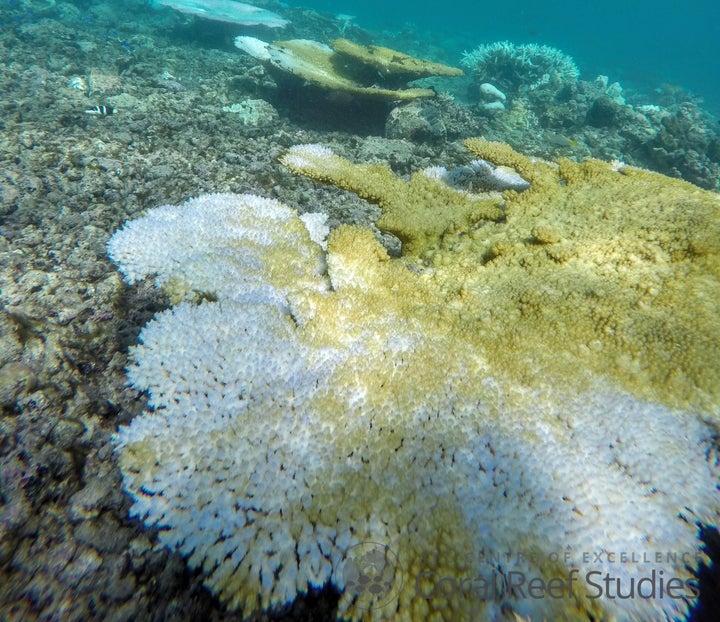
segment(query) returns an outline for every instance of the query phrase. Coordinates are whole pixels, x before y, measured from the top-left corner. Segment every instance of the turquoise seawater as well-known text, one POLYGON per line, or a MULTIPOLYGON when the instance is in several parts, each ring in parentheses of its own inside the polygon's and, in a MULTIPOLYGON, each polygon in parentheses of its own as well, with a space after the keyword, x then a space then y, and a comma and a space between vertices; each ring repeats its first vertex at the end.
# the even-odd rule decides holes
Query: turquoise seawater
POLYGON ((311 6, 321 11, 354 15, 358 26, 393 31, 410 28, 426 34, 435 34, 437 43, 448 47, 449 57, 458 52, 455 48, 473 48, 480 44, 503 40, 519 43, 538 43, 557 47, 574 58, 586 79, 599 74, 607 75, 614 81, 626 82, 643 87, 659 88, 668 83, 683 87, 705 98, 707 107, 716 112, 720 111, 720 3, 716 0, 605 0, 601 2, 562 0, 504 0, 500 2, 480 2, 476 0, 463 0, 454 2, 363 0, 293 0, 293 6, 311 6))

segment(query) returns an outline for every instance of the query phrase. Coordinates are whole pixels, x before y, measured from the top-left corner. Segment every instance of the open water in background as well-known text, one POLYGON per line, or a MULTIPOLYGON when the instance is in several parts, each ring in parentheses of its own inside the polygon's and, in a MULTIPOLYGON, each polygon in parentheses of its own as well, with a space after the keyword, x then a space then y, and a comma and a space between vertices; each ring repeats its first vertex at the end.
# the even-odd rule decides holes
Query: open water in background
POLYGON ((355 15, 357 25, 371 29, 400 30, 410 23, 419 31, 437 33, 437 42, 453 49, 448 60, 459 51, 500 40, 509 40, 513 42, 546 44, 558 48, 575 59, 585 80, 600 74, 608 75, 611 80, 644 88, 658 88, 665 83, 681 86, 705 98, 707 108, 720 114, 720 0, 496 0, 459 0, 442 2, 423 0, 290 0, 294 6, 309 6, 322 11, 355 15))

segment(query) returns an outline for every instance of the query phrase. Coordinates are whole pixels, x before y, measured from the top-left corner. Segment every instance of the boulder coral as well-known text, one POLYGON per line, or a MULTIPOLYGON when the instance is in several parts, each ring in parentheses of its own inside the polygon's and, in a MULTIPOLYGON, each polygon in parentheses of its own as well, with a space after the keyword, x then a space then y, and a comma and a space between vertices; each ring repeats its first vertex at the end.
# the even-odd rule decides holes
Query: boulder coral
POLYGON ((282 161, 296 172, 355 191, 393 213, 403 198, 413 201, 419 215, 403 225, 404 256, 392 259, 366 228, 342 225, 327 235, 322 215, 302 216, 278 202, 247 195, 206 195, 179 207, 163 206, 128 224, 111 238, 108 251, 130 283, 155 274, 156 284, 169 290, 176 305, 148 323, 131 355, 130 383, 149 394, 148 411, 119 430, 114 441, 134 516, 158 528, 161 542, 187 556, 190 567, 202 568, 209 588, 242 614, 283 606, 308 589, 331 584, 341 593, 337 617, 360 620, 669 619, 685 616, 699 594, 693 572, 704 559, 697 526, 716 522, 720 508, 718 488, 718 280, 718 197, 688 184, 643 171, 597 162, 551 164, 526 158, 503 145, 472 140, 466 144, 476 157, 515 169, 532 187, 525 191, 475 197, 430 178, 401 181, 379 166, 368 172, 316 144, 291 148, 282 161), (619 599, 616 591, 640 590, 643 578, 646 597, 619 599))

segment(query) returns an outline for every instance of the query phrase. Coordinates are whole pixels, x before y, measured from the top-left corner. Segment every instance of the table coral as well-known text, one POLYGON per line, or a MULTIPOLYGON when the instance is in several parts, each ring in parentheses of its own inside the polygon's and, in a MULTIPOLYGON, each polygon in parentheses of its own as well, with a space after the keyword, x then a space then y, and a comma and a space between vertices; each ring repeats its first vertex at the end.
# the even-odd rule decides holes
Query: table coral
MULTIPOLYGON (((698 594, 692 571, 702 559, 697 524, 716 522, 719 510, 717 446, 718 382, 718 197, 660 175, 595 162, 550 164, 530 160, 501 145, 471 141, 467 145, 476 156, 515 169, 533 185, 528 191, 475 200, 483 209, 460 220, 449 209, 444 230, 435 224, 432 235, 409 234, 403 258, 390 258, 368 229, 343 225, 330 234, 324 252, 322 217, 300 218, 278 202, 245 195, 212 195, 151 211, 113 235, 108 251, 130 282, 151 274, 181 302, 146 325, 132 354, 129 381, 150 394, 149 411, 119 430, 115 442, 134 516, 160 528, 160 541, 186 555, 191 566, 203 568, 209 588, 243 614, 283 605, 314 586, 333 584, 342 592, 337 616, 350 619, 443 620, 498 620, 513 616, 558 620, 663 619, 684 616, 698 594), (616 598, 646 579, 656 586, 652 597, 616 598)), ((283 161, 296 171, 346 187, 358 182, 362 195, 387 205, 386 193, 436 205, 435 193, 450 198, 464 194, 429 178, 422 194, 381 168, 372 169, 376 186, 356 166, 316 145, 292 149, 283 161)))
POLYGON ((400 86, 410 81, 427 77, 440 76, 452 77, 463 76, 463 70, 423 59, 419 59, 386 47, 371 45, 366 46, 358 44, 344 38, 339 38, 328 42, 332 48, 339 57, 343 59, 343 65, 358 78, 363 78, 371 81, 377 81, 378 77, 395 85, 400 86))
POLYGON ((414 58, 387 48, 360 46, 344 39, 337 39, 329 46, 313 40, 295 39, 268 43, 249 36, 237 36, 235 40, 235 46, 263 63, 273 72, 284 79, 290 76, 322 89, 361 97, 386 101, 409 100, 435 96, 435 91, 427 88, 407 87, 406 82, 423 76, 440 75, 462 75, 462 71, 433 62, 414 58), (381 73, 376 66, 377 61, 385 64, 381 73))
POLYGON ((459 321, 475 332, 484 352, 497 368, 526 384, 541 371, 562 379, 584 375, 587 369, 612 377, 637 395, 673 406, 716 407, 720 401, 720 260, 720 197, 684 182, 630 167, 615 168, 600 161, 545 163, 522 156, 506 145, 470 139, 465 144, 476 157, 513 168, 533 186, 523 193, 506 193, 503 206, 498 198, 459 192, 417 172, 408 182, 395 177, 387 166, 353 164, 325 149, 304 145, 292 148, 281 160, 293 171, 352 191, 382 207, 378 227, 396 234, 404 242, 404 256, 419 257, 434 267, 431 283, 443 291, 446 316, 453 308, 461 317, 459 321), (473 314, 474 323, 462 314, 473 314))
POLYGON ((270 28, 284 28, 289 22, 277 14, 265 9, 251 5, 230 0, 156 0, 156 4, 168 6, 182 13, 192 15, 211 20, 246 26, 264 26, 270 28))
POLYGON ((481 219, 500 220, 504 217, 498 197, 474 195, 462 192, 440 183, 424 172, 415 173, 407 182, 396 177, 388 166, 381 164, 353 165, 320 145, 302 145, 291 149, 280 159, 291 170, 308 175, 317 181, 334 184, 344 189, 350 189, 366 200, 380 204, 383 211, 377 227, 396 235, 403 242, 406 254, 418 255, 438 244, 441 236, 452 227, 462 231, 481 219))

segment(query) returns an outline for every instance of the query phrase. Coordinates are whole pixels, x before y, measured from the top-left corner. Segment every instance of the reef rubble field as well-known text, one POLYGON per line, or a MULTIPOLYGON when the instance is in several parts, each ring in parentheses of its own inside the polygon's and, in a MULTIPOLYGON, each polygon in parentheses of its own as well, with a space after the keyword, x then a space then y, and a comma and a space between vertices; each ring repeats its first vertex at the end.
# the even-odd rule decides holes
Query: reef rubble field
MULTIPOLYGON (((317 142, 356 162, 388 161, 399 177, 433 165, 456 166, 467 161, 461 139, 479 135, 500 140, 509 131, 516 148, 541 155, 591 155, 636 157, 617 150, 624 143, 606 127, 595 128, 580 148, 562 132, 522 132, 520 124, 502 127, 496 119, 475 116, 448 93, 435 99, 423 139, 414 140, 387 130, 375 107, 367 119, 352 102, 315 94, 339 118, 318 118, 310 111, 293 109, 279 96, 267 107, 278 87, 255 60, 232 47, 237 28, 181 19, 169 10, 151 12, 139 1, 132 17, 104 3, 21 0, 0 8, 0 111, 0 561, 0 620, 240 620, 204 588, 201 572, 188 570, 184 558, 158 545, 158 531, 128 517, 132 502, 125 492, 110 436, 146 409, 147 396, 132 390, 127 382, 128 349, 151 318, 171 304, 148 281, 128 288, 106 254, 107 239, 121 224, 160 204, 177 204, 206 193, 251 193, 278 200, 303 213, 326 210, 331 228, 343 223, 368 226, 391 253, 397 254, 399 240, 373 227, 381 211, 355 195, 293 175, 277 159, 293 145, 317 142), (353 120, 338 112, 346 102, 353 120), (439 118, 444 130, 434 132, 439 118)), ((296 8, 288 12, 294 35, 324 39, 368 35, 340 21, 296 8)), ((276 615, 258 614, 252 620, 335 620, 337 595, 327 591, 296 600, 291 608, 276 615)), ((717 182, 715 169, 680 165, 671 153, 664 161, 676 173, 708 187, 717 182)), ((674 127, 687 128, 693 119, 707 119, 695 101, 674 102, 674 127)), ((703 122, 697 144, 720 145, 703 122)), ((405 49, 403 40, 384 42, 405 49)))

